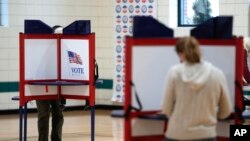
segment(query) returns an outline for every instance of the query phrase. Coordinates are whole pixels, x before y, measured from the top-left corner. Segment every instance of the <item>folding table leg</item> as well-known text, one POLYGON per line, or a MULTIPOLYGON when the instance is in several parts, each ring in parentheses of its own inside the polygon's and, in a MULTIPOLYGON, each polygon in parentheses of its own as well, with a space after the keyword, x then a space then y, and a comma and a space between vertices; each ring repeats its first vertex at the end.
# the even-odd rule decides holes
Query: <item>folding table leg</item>
POLYGON ((94 141, 95 131, 95 110, 94 106, 91 106, 91 141, 94 141))

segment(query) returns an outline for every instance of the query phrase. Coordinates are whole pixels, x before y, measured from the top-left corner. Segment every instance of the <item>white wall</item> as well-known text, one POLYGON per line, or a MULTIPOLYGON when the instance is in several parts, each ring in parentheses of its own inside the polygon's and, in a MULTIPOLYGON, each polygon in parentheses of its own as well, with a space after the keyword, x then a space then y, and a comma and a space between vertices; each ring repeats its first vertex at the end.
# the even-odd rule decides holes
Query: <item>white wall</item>
MULTIPOLYGON (((18 60, 19 56, 19 40, 18 33, 23 31, 24 23, 24 19, 39 19, 51 26, 58 24, 64 26, 68 25, 75 20, 79 20, 90 19, 91 21, 92 31, 96 33, 96 54, 99 67, 100 78, 112 79, 113 75, 113 67, 114 38, 113 36, 114 8, 113 4, 114 0, 9 0, 9 27, 0 27, 0 82, 17 81, 19 80, 19 64, 18 60)), ((234 35, 249 36, 249 11, 248 7, 249 5, 248 0, 220 0, 220 15, 234 15, 234 27, 233 31, 234 35)), ((177 16, 177 5, 176 0, 157 0, 158 4, 158 16, 159 20, 167 25, 171 23, 173 24, 173 20, 169 17, 173 16, 177 16)), ((19 94, 16 92, 14 93, 0 93, 0 109, 9 109, 18 108, 18 102, 11 101, 11 97, 19 94)), ((111 102, 112 90, 105 90, 97 89, 96 94, 96 104, 112 104, 111 102)), ((175 36, 180 36, 189 35, 190 28, 175 28, 175 36)), ((69 105, 72 104, 82 103, 82 101, 72 102, 68 102, 69 105)))
MULTIPOLYGON (((219 15, 232 15, 234 19, 233 26, 233 34, 237 36, 249 36, 249 4, 248 0, 219 0, 219 15)), ((176 37, 190 35, 190 31, 191 27, 176 27, 177 25, 177 0, 158 0, 158 4, 159 10, 158 9, 159 20, 163 22, 165 24, 171 27, 175 27, 174 29, 175 35, 176 37)))

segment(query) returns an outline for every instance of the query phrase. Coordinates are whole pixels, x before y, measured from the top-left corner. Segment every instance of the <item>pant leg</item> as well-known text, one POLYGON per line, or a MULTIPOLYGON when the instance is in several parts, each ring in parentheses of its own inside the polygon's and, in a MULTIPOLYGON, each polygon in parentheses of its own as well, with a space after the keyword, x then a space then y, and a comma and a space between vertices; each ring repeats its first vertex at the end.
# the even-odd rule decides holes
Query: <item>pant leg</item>
POLYGON ((48 141, 49 127, 50 108, 50 101, 44 100, 37 100, 36 102, 37 106, 38 118, 38 123, 37 121, 38 127, 38 132, 39 136, 38 141, 48 141))
POLYGON ((64 120, 63 114, 63 110, 60 107, 60 100, 54 100, 52 101, 51 102, 52 121, 52 126, 51 137, 51 141, 62 141, 62 128, 64 120))

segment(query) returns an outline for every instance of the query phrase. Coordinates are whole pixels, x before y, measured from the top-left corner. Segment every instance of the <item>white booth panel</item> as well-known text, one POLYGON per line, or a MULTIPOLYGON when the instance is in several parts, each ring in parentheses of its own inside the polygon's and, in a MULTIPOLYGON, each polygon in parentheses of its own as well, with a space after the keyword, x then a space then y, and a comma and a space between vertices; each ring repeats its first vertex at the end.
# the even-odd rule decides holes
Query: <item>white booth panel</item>
POLYGON ((46 91, 46 86, 44 85, 40 86, 36 85, 25 85, 25 96, 43 96, 54 95, 58 95, 57 88, 57 86, 48 86, 47 90, 49 91, 46 91))
POLYGON ((89 40, 77 39, 62 39, 61 42, 61 70, 62 72, 61 77, 62 79, 77 80, 89 80, 89 40))
POLYGON ((89 90, 89 86, 85 85, 87 86, 62 86, 62 87, 61 91, 62 95, 66 95, 81 96, 89 96, 90 91, 89 90))
POLYGON ((57 40, 55 39, 25 39, 25 66, 25 80, 30 80, 49 79, 57 79, 57 40))
MULTIPOLYGON (((134 83, 140 99, 144 110, 160 110, 164 96, 166 76, 170 67, 178 63, 179 63, 179 59, 174 49, 174 46, 134 46, 132 49, 132 80, 134 83)), ((212 45, 208 46, 202 46, 202 52, 204 59, 210 62, 219 68, 223 71, 226 77, 230 95, 234 108, 235 90, 235 84, 234 86, 235 78, 235 65, 236 51, 234 46, 227 46, 212 45)), ((139 107, 134 96, 132 100, 132 107, 139 107)), ((133 87, 132 88, 132 92, 134 92, 133 87)))

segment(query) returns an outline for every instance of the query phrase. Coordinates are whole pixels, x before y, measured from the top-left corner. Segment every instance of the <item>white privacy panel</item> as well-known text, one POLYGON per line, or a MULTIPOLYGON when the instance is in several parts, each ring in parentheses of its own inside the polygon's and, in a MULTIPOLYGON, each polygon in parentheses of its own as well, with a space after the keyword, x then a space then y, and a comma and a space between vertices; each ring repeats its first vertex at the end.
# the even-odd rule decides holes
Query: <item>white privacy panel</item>
POLYGON ((55 39, 25 39, 25 48, 25 52, 24 56, 25 60, 25 80, 29 80, 48 79, 57 79, 57 40, 55 39))
POLYGON ((47 89, 45 85, 25 85, 25 96, 47 96, 54 95, 58 95, 57 86, 47 86, 47 89))
POLYGON ((77 80, 89 80, 89 40, 77 39, 61 39, 61 77, 62 79, 77 80))
MULTIPOLYGON (((179 59, 174 49, 174 45, 170 46, 136 46, 132 47, 132 80, 134 83, 136 88, 144 110, 161 110, 162 100, 164 96, 166 76, 168 71, 170 67, 178 63, 179 63, 179 59)), ((223 71, 226 77, 229 90, 232 102, 234 107, 235 92, 235 88, 234 84, 235 80, 235 65, 236 51, 234 46, 224 46, 211 45, 207 46, 201 46, 204 60, 206 60, 210 62, 219 68, 223 71)), ((135 97, 132 97, 132 106, 138 107, 135 97)), ((134 90, 132 86, 132 91, 134 90)))
POLYGON ((210 62, 215 66, 221 69, 223 72, 226 78, 230 96, 232 105, 232 109, 234 109, 235 101, 235 82, 236 58, 236 50, 235 46, 204 46, 203 44, 202 48, 202 52, 205 60, 209 61, 210 62))
MULTIPOLYGON (((165 77, 167 73, 169 68, 173 65, 178 63, 180 61, 179 60, 174 50, 173 46, 161 46, 143 47, 139 46, 141 47, 133 47, 132 56, 132 80, 134 83, 136 88, 143 107, 143 110, 156 110, 160 109, 161 103, 161 99, 162 99, 164 95, 165 85, 165 77)), ((136 107, 138 107, 135 97, 132 97, 132 105, 136 107)))
POLYGON ((163 120, 154 120, 144 119, 136 118, 132 120, 132 136, 146 136, 163 135, 164 133, 164 127, 165 121, 163 120))
POLYGON ((89 86, 87 85, 81 85, 79 86, 62 86, 61 91, 62 94, 60 95, 66 95, 81 96, 88 96, 90 95, 89 86))

